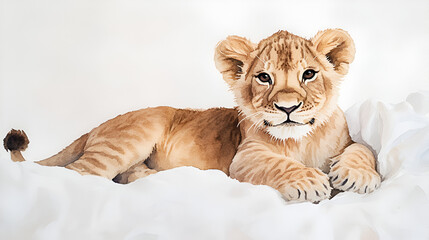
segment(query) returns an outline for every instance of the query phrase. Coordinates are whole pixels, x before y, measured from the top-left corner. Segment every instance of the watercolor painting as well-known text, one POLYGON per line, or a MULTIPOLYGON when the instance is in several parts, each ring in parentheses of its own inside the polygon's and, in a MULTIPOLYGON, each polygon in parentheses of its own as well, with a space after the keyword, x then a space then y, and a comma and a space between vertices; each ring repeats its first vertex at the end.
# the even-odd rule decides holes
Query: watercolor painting
POLYGON ((423 2, 413 5, 398 1, 386 7, 386 2, 349 2, 331 1, 298 3, 290 1, 233 1, 229 2, 193 1, 73 1, 33 3, 22 1, 2 1, 0 21, 0 132, 5 150, 0 152, 0 238, 7 239, 324 239, 429 239, 429 225, 424 219, 429 213, 429 84, 427 77, 429 26, 429 3, 423 2))

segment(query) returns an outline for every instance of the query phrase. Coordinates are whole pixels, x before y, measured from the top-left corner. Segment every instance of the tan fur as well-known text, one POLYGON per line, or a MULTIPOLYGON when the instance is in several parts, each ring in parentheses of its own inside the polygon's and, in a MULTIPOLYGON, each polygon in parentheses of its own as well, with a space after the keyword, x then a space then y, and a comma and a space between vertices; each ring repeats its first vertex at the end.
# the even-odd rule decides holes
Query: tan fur
MULTIPOLYGON (((218 169, 241 181, 268 185, 280 191, 287 200, 301 201, 306 200, 314 202, 328 198, 331 193, 331 185, 336 188, 361 193, 372 192, 380 183, 380 177, 375 170, 375 158, 365 146, 351 142, 343 111, 337 106, 338 90, 342 77, 347 73, 349 65, 353 60, 355 51, 352 39, 344 30, 335 29, 320 32, 311 40, 304 39, 282 30, 256 45, 243 37, 231 36, 217 45, 215 53, 215 64, 236 97, 238 108, 234 109, 216 108, 203 111, 176 109, 168 107, 149 108, 121 115, 102 124, 80 138, 60 153, 39 163, 43 165, 56 165, 75 170, 82 174, 100 175, 124 184, 159 171, 181 166, 193 166, 202 169, 218 169), (317 70, 316 78, 306 81, 302 80, 303 72, 309 69, 317 70), (270 84, 258 81, 259 73, 268 73, 272 80, 270 84), (292 106, 297 106, 290 114, 284 112, 292 106), (295 123, 286 123, 287 118, 295 123)), ((11 151, 13 160, 23 160, 19 150, 11 151)))

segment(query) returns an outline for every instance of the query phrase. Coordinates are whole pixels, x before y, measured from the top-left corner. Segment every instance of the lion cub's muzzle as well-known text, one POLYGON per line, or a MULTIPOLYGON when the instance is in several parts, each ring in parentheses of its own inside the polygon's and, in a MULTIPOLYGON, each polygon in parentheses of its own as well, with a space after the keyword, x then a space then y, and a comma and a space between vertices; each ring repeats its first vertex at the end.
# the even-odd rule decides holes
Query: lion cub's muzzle
POLYGON ((276 124, 271 123, 267 120, 264 120, 264 125, 268 127, 287 126, 295 126, 304 125, 308 124, 313 125, 315 121, 315 118, 310 119, 308 122, 303 122, 303 123, 295 121, 290 119, 291 113, 295 111, 300 108, 303 104, 303 102, 299 102, 299 103, 295 105, 287 106, 281 105, 275 102, 273 104, 276 109, 280 111, 285 113, 287 115, 287 119, 284 121, 280 123, 276 124))

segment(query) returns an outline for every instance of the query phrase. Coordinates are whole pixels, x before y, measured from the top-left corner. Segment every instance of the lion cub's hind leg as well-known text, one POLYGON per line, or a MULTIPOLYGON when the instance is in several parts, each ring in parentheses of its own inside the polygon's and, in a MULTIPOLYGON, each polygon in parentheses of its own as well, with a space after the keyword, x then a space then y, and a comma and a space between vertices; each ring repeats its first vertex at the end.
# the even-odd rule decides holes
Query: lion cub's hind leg
POLYGON ((152 174, 157 173, 157 171, 153 169, 151 169, 144 163, 139 163, 133 166, 125 172, 117 175, 113 180, 115 182, 123 184, 131 183, 140 178, 142 178, 152 174))
MULTIPOLYGON (((175 110, 167 107, 160 107, 146 109, 121 115, 104 123, 98 127, 91 131, 82 156, 74 162, 65 167, 77 171, 83 175, 88 174, 97 175, 112 179, 120 173, 124 172, 134 165, 147 159, 150 155, 158 142, 164 137, 170 125, 175 110)), ((131 176, 139 176, 141 171, 142 167, 138 167, 131 176)))
POLYGON ((331 168, 329 174, 333 187, 340 190, 347 191, 351 191, 359 193, 368 193, 374 191, 380 184, 381 180, 380 176, 375 169, 375 158, 371 151, 363 145, 355 143, 346 148, 342 154, 332 159, 331 168))

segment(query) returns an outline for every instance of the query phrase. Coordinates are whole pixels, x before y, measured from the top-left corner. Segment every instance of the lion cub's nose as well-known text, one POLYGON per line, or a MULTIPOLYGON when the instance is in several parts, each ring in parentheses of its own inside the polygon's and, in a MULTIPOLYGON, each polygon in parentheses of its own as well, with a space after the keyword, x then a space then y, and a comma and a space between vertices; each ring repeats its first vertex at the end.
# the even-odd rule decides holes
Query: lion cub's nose
POLYGON ((301 102, 297 105, 290 106, 288 107, 279 105, 275 103, 274 104, 275 108, 276 108, 281 111, 284 112, 289 115, 290 114, 301 106, 302 102, 301 102))

